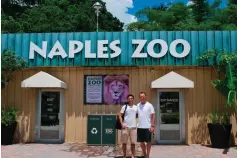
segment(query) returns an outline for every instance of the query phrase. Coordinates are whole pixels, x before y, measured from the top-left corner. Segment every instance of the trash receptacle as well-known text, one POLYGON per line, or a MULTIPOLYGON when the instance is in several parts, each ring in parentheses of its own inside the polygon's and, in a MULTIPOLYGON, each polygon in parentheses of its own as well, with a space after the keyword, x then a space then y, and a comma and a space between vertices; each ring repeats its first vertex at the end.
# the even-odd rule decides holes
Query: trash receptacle
POLYGON ((116 115, 109 114, 105 114, 103 115, 102 116, 102 145, 115 145, 116 143, 116 115))
POLYGON ((101 136, 102 116, 100 115, 96 115, 97 114, 93 115, 88 115, 87 128, 87 144, 90 145, 101 145, 101 136))

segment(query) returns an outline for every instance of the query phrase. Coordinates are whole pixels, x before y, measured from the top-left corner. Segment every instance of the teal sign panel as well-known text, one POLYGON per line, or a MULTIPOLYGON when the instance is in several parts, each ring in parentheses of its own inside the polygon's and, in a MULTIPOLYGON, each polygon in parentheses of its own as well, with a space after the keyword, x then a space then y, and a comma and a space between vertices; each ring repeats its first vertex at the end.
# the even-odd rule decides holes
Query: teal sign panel
POLYGON ((220 53, 222 49, 229 53, 237 51, 237 31, 154 31, 152 32, 146 31, 144 32, 86 32, 64 33, 34 33, 12 34, 1 34, 1 53, 7 49, 14 51, 17 55, 23 57, 28 62, 30 67, 71 66, 159 66, 197 66, 202 64, 197 62, 196 58, 207 50, 216 49, 220 53))

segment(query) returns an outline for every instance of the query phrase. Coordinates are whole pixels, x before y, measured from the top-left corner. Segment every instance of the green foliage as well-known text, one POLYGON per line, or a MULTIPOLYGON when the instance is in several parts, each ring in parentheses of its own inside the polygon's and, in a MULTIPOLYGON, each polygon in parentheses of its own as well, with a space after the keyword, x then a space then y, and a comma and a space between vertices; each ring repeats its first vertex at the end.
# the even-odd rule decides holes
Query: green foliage
POLYGON ((8 84, 13 78, 13 72, 20 70, 21 70, 27 67, 27 63, 20 57, 15 55, 15 53, 10 50, 5 50, 1 55, 1 80, 2 88, 5 88, 8 84))
POLYGON ((202 55, 197 57, 197 60, 202 61, 207 63, 205 63, 203 64, 208 64, 212 66, 216 64, 216 58, 215 58, 217 54, 216 50, 209 50, 205 51, 202 55))
MULTIPOLYGON (((6 88, 10 82, 14 79, 13 76, 13 72, 21 70, 27 67, 27 63, 20 57, 15 55, 16 54, 12 51, 8 49, 1 54, 1 80, 2 88, 6 88)), ((7 126, 16 121, 16 117, 18 110, 19 109, 13 108, 6 108, 5 104, 4 106, 3 104, 1 111, 1 123, 7 126)), ((5 94, 4 96, 6 99, 7 95, 7 91, 5 91, 5 94)))
POLYGON ((19 110, 16 108, 12 107, 13 108, 2 109, 1 112, 1 124, 6 125, 4 126, 8 126, 10 125, 15 121, 16 121, 17 112, 18 114, 19 110))
POLYGON ((218 119, 218 109, 214 109, 216 110, 213 110, 209 117, 212 123, 215 124, 219 122, 218 119))
POLYGON ((218 78, 217 80, 212 80, 211 82, 214 87, 218 90, 225 96, 227 101, 226 104, 228 106, 237 106, 236 104, 237 88, 237 54, 236 52, 230 53, 226 53, 225 51, 221 52, 223 53, 217 54, 215 50, 208 50, 198 57, 197 58, 197 59, 205 64, 206 63, 211 66, 217 66, 217 72, 221 77, 221 74, 224 74, 224 78, 222 79, 218 78))
POLYGON ((6 33, 17 32, 22 32, 22 27, 20 23, 15 20, 12 16, 8 16, 4 14, 2 14, 2 16, 0 17, 2 17, 1 21, 2 33, 6 33))
POLYGON ((193 5, 190 6, 192 10, 192 12, 194 16, 196 21, 199 23, 203 21, 208 17, 209 13, 209 8, 208 4, 206 0, 192 0, 193 4, 193 5))
POLYGON ((174 3, 164 7, 164 6, 143 9, 137 12, 136 16, 139 20, 139 21, 132 23, 127 26, 127 29, 131 31, 144 31, 142 30, 151 31, 158 31, 163 30, 170 31, 205 30, 237 30, 237 4, 232 3, 225 8, 218 8, 221 2, 220 0, 216 0, 211 4, 204 0, 193 0, 194 4, 188 6, 183 3, 174 3))
POLYGON ((229 4, 228 2, 229 5, 233 4, 237 4, 237 0, 228 0, 229 4))
MULTIPOLYGON (((90 32, 96 30, 96 18, 95 9, 91 6, 93 6, 93 1, 83 0, 78 1, 74 0, 45 0, 40 2, 38 5, 32 6, 29 5, 22 10, 18 10, 17 9, 18 13, 13 12, 12 10, 4 12, 3 9, 4 16, 2 14, 2 20, 4 18, 2 25, 2 33, 33 32, 37 33, 40 32, 90 32)), ((103 6, 99 15, 99 25, 100 31, 123 31, 123 24, 117 18, 113 17, 111 13, 107 12, 104 2, 100 1, 103 6)))
POLYGON ((229 113, 227 109, 219 110, 217 107, 216 109, 212 111, 212 112, 209 116, 210 121, 211 119, 211 123, 216 124, 223 124, 225 125, 230 124, 230 118, 229 113))

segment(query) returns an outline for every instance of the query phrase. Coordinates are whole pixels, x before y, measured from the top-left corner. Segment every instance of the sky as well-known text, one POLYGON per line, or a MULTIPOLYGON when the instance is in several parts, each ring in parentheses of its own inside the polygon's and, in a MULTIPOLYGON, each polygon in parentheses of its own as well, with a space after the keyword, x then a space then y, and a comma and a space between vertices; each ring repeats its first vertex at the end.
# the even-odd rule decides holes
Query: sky
MULTIPOLYGON (((158 6, 161 4, 163 4, 171 2, 173 3, 178 2, 184 2, 186 5, 188 1, 189 0, 101 0, 105 2, 106 2, 106 8, 112 15, 116 17, 122 22, 126 25, 132 22, 138 21, 137 20, 134 15, 135 15, 135 13, 142 9, 146 7, 151 7, 158 6)), ((224 7, 226 5, 226 1, 228 0, 222 0, 222 3, 220 7, 224 7)), ((213 2, 215 0, 208 0, 209 2, 213 2)))

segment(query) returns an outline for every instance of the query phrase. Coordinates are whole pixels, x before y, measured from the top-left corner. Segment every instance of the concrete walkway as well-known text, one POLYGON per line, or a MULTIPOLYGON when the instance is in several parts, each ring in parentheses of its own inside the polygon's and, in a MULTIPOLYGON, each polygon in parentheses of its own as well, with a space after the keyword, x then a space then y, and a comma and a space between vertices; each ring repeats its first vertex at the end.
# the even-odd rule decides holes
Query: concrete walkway
MULTIPOLYGON (((88 146, 80 144, 70 144, 67 143, 63 144, 17 144, 6 146, 1 146, 2 153, 1 154, 3 158, 78 158, 89 157, 100 158, 117 157, 121 157, 122 155, 121 147, 117 146, 118 147, 104 146, 88 146)), ((233 158, 237 158, 237 147, 233 147, 228 150, 218 149, 214 149, 209 147, 198 145, 192 145, 188 146, 180 145, 175 145, 177 146, 171 145, 167 146, 163 145, 153 145, 151 151, 151 158, 219 158, 224 157, 233 158)), ((138 145, 136 152, 136 156, 140 157, 142 156, 140 147, 138 145)))

